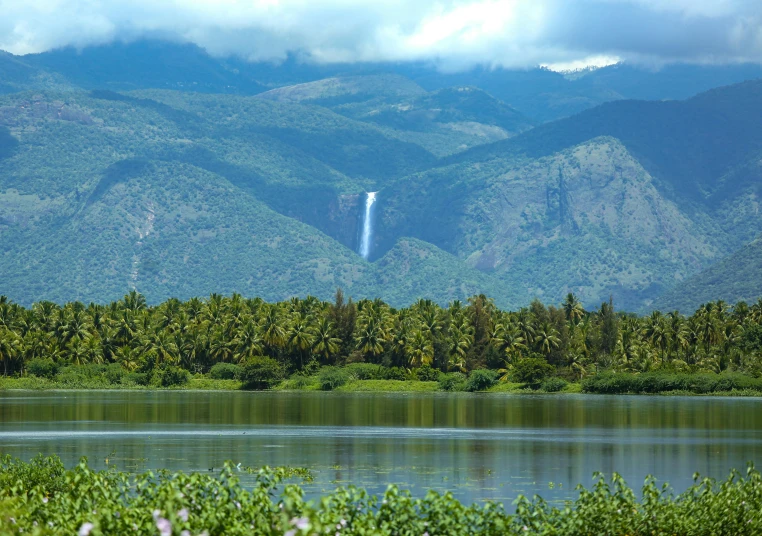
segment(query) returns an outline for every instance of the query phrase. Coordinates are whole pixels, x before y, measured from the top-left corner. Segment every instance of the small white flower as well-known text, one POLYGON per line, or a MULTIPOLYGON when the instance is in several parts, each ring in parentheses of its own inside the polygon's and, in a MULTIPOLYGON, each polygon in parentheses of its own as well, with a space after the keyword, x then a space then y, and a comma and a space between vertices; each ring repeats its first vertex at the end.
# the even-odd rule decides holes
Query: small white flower
POLYGON ((42 502, 46 504, 46 502, 47 504, 49 499, 47 497, 43 497, 42 502))
POLYGON ((346 526, 346 522, 347 523, 345 519, 341 519, 340 522, 340 523, 342 526, 346 526))
POLYGON ((78 536, 89 536, 94 526, 92 523, 86 522, 80 528, 78 532, 78 536))
POLYGON ((161 515, 161 511, 157 509, 155 509, 152 514, 153 518, 155 522, 159 519, 161 515))
POLYGON ((191 532, 188 530, 185 530, 181 531, 181 536, 191 536, 191 532))
POLYGON ((178 516, 183 522, 187 522, 189 517, 189 513, 187 509, 183 508, 178 512, 178 516))
POLYGON ((172 526, 169 520, 163 518, 159 518, 156 522, 157 529, 158 529, 161 536, 172 536, 172 526))
POLYGON ((300 530, 304 530, 308 529, 310 525, 308 517, 302 517, 300 518, 294 518, 290 520, 290 524, 294 526, 300 530))

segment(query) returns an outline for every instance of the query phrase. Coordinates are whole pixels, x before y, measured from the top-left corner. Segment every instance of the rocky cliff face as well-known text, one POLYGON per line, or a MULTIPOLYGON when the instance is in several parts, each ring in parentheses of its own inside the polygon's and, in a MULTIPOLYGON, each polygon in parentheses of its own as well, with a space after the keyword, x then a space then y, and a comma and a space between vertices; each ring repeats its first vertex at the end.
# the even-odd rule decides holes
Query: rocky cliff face
POLYGON ((615 138, 598 138, 561 152, 541 159, 497 159, 442 168, 398 183, 388 193, 378 232, 381 250, 397 236, 415 236, 453 253, 473 267, 497 277, 525 302, 535 297, 558 302, 567 291, 573 291, 591 305, 613 291, 629 306, 648 300, 664 287, 672 285, 706 267, 720 253, 716 236, 708 236, 697 222, 656 189, 653 179, 615 138))

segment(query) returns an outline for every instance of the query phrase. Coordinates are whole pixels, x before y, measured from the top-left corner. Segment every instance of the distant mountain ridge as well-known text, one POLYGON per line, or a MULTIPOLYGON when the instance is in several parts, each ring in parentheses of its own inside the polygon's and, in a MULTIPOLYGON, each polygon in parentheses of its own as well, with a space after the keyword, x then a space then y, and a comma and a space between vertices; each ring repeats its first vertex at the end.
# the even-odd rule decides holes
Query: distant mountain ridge
POLYGON ((382 297, 397 306, 425 296, 443 303, 484 291, 504 306, 521 306, 537 297, 553 303, 573 291, 590 307, 613 295, 619 307, 636 310, 655 304, 694 304, 713 293, 752 299, 761 277, 733 265, 753 266, 762 224, 758 216, 762 186, 762 80, 751 80, 691 95, 714 80, 731 81, 760 73, 755 66, 667 68, 657 73, 620 65, 591 71, 571 80, 546 70, 510 71, 479 69, 459 74, 442 74, 423 64, 314 66, 290 59, 280 66, 215 59, 193 46, 142 42, 22 57, 0 54, 0 271, 4 276, 0 293, 25 303, 41 299, 113 300, 135 287, 154 301, 217 292, 239 292, 274 299, 311 293, 327 299, 338 285, 356 297, 382 297), (370 263, 356 254, 365 194, 378 191, 370 263), (639 93, 653 99, 669 94, 691 98, 680 101, 640 101, 624 98, 639 93))

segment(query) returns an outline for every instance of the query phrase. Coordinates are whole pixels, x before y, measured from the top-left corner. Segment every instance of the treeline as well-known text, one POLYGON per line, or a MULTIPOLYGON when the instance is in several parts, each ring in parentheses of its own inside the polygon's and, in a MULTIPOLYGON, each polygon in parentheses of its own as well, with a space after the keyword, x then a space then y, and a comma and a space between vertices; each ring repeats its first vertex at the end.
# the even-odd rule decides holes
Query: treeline
POLYGON ((225 297, 214 294, 205 299, 172 300, 150 307, 142 295, 132 291, 121 300, 105 305, 72 302, 61 306, 46 300, 25 308, 0 296, 0 356, 4 375, 25 375, 29 363, 43 359, 56 365, 118 364, 127 372, 147 373, 172 366, 203 374, 219 363, 246 363, 263 356, 278 362, 287 373, 314 373, 319 367, 362 362, 411 370, 424 367, 445 372, 493 369, 503 377, 528 361, 550 365, 556 375, 575 381, 605 370, 637 373, 660 371, 683 373, 735 371, 762 377, 762 299, 753 305, 715 302, 702 306, 691 316, 656 311, 645 317, 615 311, 611 300, 594 310, 585 310, 572 293, 560 306, 547 306, 537 301, 517 311, 500 311, 488 297, 481 295, 443 307, 425 299, 398 310, 379 300, 348 301, 339 289, 332 303, 311 297, 271 303, 235 295, 225 297))

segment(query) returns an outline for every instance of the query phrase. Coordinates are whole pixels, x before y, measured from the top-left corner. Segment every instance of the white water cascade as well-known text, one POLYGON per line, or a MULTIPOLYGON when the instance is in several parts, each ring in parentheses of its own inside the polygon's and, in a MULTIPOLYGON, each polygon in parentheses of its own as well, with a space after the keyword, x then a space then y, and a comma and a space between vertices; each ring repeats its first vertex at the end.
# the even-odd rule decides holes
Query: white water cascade
POLYGON ((368 192, 366 198, 365 207, 359 253, 363 258, 368 259, 370 254, 372 235, 372 217, 373 213, 372 208, 376 200, 376 196, 377 192, 368 192))

